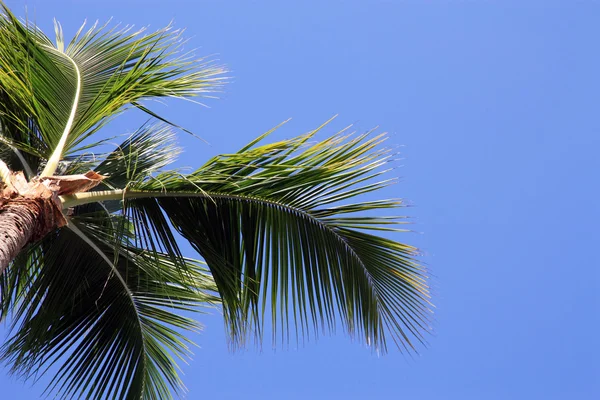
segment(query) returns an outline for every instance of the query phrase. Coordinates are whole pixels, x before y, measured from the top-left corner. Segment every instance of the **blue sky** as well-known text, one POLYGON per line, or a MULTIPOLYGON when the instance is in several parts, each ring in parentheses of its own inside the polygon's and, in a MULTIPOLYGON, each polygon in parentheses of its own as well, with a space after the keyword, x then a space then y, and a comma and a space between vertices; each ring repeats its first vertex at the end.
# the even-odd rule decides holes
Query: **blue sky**
MULTIPOLYGON (((385 190, 381 197, 403 197, 415 205, 407 211, 413 219, 415 232, 396 236, 421 248, 435 278, 436 325, 428 347, 411 359, 396 351, 379 358, 341 333, 299 346, 274 350, 266 341, 261 352, 253 348, 233 354, 228 351, 220 316, 198 316, 207 329, 195 338, 200 346, 193 361, 184 370, 190 398, 317 399, 405 398, 414 399, 590 399, 600 396, 600 316, 600 256, 593 249, 598 245, 600 214, 598 179, 600 64, 598 49, 600 2, 594 1, 291 1, 62 1, 22 0, 6 2, 20 16, 28 6, 29 17, 48 31, 55 16, 70 34, 86 19, 104 21, 112 16, 114 21, 158 28, 174 19, 177 27, 186 27, 190 45, 199 54, 214 54, 231 69, 232 82, 218 100, 208 100, 209 109, 185 103, 171 104, 160 111, 210 142, 210 146, 182 135, 181 144, 186 148, 179 164, 194 166, 213 155, 232 151, 281 121, 294 117, 275 138, 301 134, 339 113, 328 134, 353 122, 360 132, 376 126, 391 133, 391 145, 399 146, 403 159, 395 172, 403 182, 385 190)), ((0 368, 2 399, 38 399, 44 386, 24 384, 0 368)), ((109 134, 135 130, 137 122, 124 116, 106 129, 109 134)))

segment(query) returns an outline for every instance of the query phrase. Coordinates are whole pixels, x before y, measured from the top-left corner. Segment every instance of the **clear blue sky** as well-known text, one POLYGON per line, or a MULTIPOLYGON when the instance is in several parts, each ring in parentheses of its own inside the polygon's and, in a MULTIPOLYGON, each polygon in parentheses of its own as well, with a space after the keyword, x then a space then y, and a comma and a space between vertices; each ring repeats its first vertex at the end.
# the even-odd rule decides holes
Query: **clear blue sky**
MULTIPOLYGON (((181 135, 185 151, 180 164, 193 166, 217 153, 230 152, 284 119, 294 118, 279 134, 283 138, 308 131, 335 114, 340 114, 328 133, 353 122, 360 131, 377 125, 392 134, 392 144, 402 146, 401 184, 388 188, 382 197, 404 197, 416 206, 408 210, 419 233, 401 235, 397 238, 420 246, 426 255, 422 258, 436 275, 436 333, 418 357, 406 357, 396 351, 379 358, 341 333, 300 347, 274 351, 267 341, 262 349, 229 354, 220 316, 199 316, 207 329, 196 338, 201 347, 184 371, 190 399, 363 399, 367 398, 446 399, 600 399, 600 257, 598 252, 600 219, 599 188, 600 111, 599 1, 324 1, 163 1, 71 1, 11 0, 6 3, 20 16, 27 4, 30 18, 48 30, 55 16, 70 34, 85 19, 112 20, 160 28, 174 18, 178 27, 186 27, 190 43, 201 54, 214 54, 231 69, 232 80, 219 100, 208 100, 209 109, 178 102, 160 110, 209 141, 211 147, 181 135)), ((0 369, 1 399, 38 399, 43 388, 8 377, 7 368, 0 369)), ((123 118, 107 129, 116 135, 136 128, 135 121, 123 118)))

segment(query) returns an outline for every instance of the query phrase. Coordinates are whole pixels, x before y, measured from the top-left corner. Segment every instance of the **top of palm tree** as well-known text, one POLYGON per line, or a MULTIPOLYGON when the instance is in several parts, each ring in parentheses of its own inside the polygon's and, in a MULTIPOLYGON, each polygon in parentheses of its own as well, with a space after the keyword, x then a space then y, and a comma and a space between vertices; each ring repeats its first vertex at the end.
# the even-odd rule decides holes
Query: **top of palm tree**
POLYGON ((13 315, 13 335, 2 349, 2 356, 18 374, 33 378, 55 365, 56 374, 48 389, 64 397, 165 399, 183 388, 174 359, 189 355, 189 340, 183 332, 200 328, 195 320, 179 315, 177 311, 195 311, 200 306, 221 304, 233 345, 243 345, 249 336, 262 337, 266 320, 270 321, 274 340, 313 336, 339 325, 380 352, 386 350, 388 338, 403 350, 416 351, 415 342, 425 343, 431 310, 426 270, 416 259, 417 249, 374 233, 402 231, 403 216, 381 216, 378 212, 404 207, 399 199, 369 200, 354 199, 395 182, 382 177, 394 154, 382 146, 385 135, 355 134, 346 129, 320 142, 313 138, 326 124, 302 136, 269 144, 262 143, 274 128, 236 152, 212 158, 189 174, 167 169, 178 154, 170 122, 144 106, 141 101, 163 97, 189 98, 208 94, 221 84, 223 69, 206 60, 181 53, 181 34, 170 27, 151 33, 95 25, 86 30, 83 26, 68 45, 64 41, 60 25, 56 23, 56 43, 25 21, 20 21, 4 6, 0 21, 0 157, 9 171, 25 171, 29 180, 45 182, 95 170, 94 184, 60 194, 59 200, 68 224, 26 247, 0 277, 0 310, 3 316, 13 315), (109 153, 86 156, 98 143, 85 145, 83 140, 96 136, 112 117, 134 106, 160 122, 145 124, 109 153), (183 256, 176 234, 188 241, 206 264, 183 256))

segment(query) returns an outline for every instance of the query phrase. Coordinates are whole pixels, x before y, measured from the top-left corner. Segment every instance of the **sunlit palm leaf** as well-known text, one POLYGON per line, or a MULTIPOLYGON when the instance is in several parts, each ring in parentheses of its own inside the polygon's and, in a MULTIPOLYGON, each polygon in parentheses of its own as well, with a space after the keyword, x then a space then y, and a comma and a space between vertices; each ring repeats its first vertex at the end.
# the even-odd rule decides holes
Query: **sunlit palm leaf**
POLYGON ((62 33, 58 24, 56 44, 34 27, 20 21, 3 5, 4 15, 0 16, 0 93, 11 101, 0 107, 0 117, 18 129, 7 131, 5 140, 25 151, 48 158, 59 148, 60 158, 104 124, 107 120, 128 105, 138 106, 144 99, 167 97, 189 98, 209 92, 219 85, 222 70, 206 61, 192 58, 189 54, 181 54, 181 33, 169 27, 146 35, 144 29, 133 31, 129 28, 120 29, 94 26, 87 30, 83 26, 68 46, 63 43, 62 33), (38 136, 42 139, 32 145, 29 138, 38 136))
POLYGON ((259 335, 266 308, 270 310, 273 326, 279 323, 286 339, 291 319, 298 335, 308 336, 311 323, 316 333, 320 328, 334 328, 336 308, 347 330, 373 344, 375 348, 385 349, 387 333, 400 346, 414 350, 414 341, 425 342, 424 333, 429 330, 430 309, 426 270, 413 258, 418 254, 414 247, 366 233, 366 231, 402 231, 398 225, 406 222, 402 217, 368 216, 371 210, 394 209, 403 206, 399 199, 346 203, 358 195, 368 193, 390 184, 393 180, 377 180, 390 158, 389 151, 380 147, 383 136, 360 135, 355 137, 342 133, 311 146, 306 145, 313 134, 260 147, 247 146, 238 153, 217 157, 190 175, 164 173, 131 188, 162 194, 153 198, 129 193, 127 206, 147 216, 149 220, 161 217, 159 205, 175 227, 207 261, 223 299, 227 318, 235 341, 241 341, 252 324, 259 335))
POLYGON ((175 144, 175 135, 169 127, 163 124, 146 124, 133 133, 122 143, 103 159, 93 170, 107 177, 97 191, 103 188, 121 188, 149 178, 154 173, 160 171, 176 160, 180 150, 175 144))

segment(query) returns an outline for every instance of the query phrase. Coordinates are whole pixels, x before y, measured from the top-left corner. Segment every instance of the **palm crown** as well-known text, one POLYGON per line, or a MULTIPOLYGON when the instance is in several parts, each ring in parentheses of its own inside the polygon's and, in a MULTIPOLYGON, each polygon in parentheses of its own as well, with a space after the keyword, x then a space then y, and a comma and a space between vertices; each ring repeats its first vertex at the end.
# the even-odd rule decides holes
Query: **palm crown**
POLYGON ((206 94, 221 85, 223 70, 207 61, 180 52, 180 33, 168 27, 155 33, 83 26, 67 46, 57 23, 55 44, 34 26, 19 20, 5 6, 0 21, 0 216, 0 234, 5 242, 0 245, 0 311, 13 320, 13 334, 0 351, 15 373, 31 378, 56 364, 55 375, 48 389, 64 397, 165 399, 184 387, 177 373, 176 359, 188 356, 190 340, 183 334, 200 326, 181 311, 197 311, 203 306, 221 304, 232 343, 240 346, 249 335, 262 336, 264 319, 270 317, 273 334, 308 336, 321 329, 332 329, 337 323, 378 350, 386 350, 386 338, 390 338, 401 348, 411 352, 429 328, 430 308, 426 271, 415 259, 416 248, 371 233, 375 231, 398 231, 403 217, 374 216, 370 211, 401 208, 400 200, 359 201, 353 198, 389 185, 394 180, 380 178, 392 154, 380 145, 386 137, 369 133, 355 136, 346 130, 317 143, 311 139, 322 127, 302 136, 270 144, 261 144, 269 131, 235 153, 217 156, 189 174, 166 170, 178 153, 171 128, 177 127, 141 104, 145 100, 166 97, 187 98, 206 94), (131 107, 141 109, 158 122, 145 124, 112 151, 98 155, 102 140, 89 145, 111 118, 131 107), (205 263, 182 256, 175 234, 183 235, 205 263))

